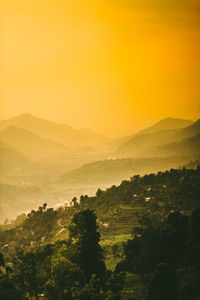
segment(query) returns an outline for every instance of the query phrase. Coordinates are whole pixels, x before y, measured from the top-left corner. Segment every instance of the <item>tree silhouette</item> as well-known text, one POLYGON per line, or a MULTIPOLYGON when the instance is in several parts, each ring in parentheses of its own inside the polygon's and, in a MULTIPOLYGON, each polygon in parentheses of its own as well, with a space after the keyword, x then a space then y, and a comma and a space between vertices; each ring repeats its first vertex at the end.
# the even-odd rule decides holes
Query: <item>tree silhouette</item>
POLYGON ((75 214, 72 219, 72 223, 69 227, 70 244, 71 248, 76 248, 76 254, 74 258, 76 263, 78 263, 80 267, 84 272, 86 278, 88 282, 91 278, 92 274, 95 274, 99 279, 103 280, 105 273, 105 265, 103 257, 103 252, 101 247, 99 244, 100 239, 100 235, 98 231, 97 232, 98 227, 96 221, 97 217, 92 210, 88 209, 88 210, 81 211, 75 214))

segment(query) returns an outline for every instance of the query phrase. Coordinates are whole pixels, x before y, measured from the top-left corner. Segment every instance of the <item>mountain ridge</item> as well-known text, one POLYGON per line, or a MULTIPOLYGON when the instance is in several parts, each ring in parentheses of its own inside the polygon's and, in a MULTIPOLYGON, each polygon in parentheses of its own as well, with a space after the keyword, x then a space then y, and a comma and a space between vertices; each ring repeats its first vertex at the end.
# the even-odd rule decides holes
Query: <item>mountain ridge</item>
POLYGON ((72 146, 81 146, 85 144, 92 145, 100 145, 106 142, 110 139, 102 135, 94 132, 89 129, 75 129, 67 124, 61 124, 34 116, 28 113, 25 113, 10 119, 4 120, 0 122, 0 131, 11 125, 17 126, 27 130, 37 135, 42 138, 49 139, 62 144, 69 147, 72 146))
POLYGON ((22 153, 29 154, 36 154, 42 152, 62 151, 61 152, 67 151, 67 148, 63 145, 53 141, 47 139, 43 139, 38 136, 37 135, 22 128, 11 125, 11 126, 6 127, 4 130, 0 131, 0 141, 16 149, 22 153))
POLYGON ((185 119, 168 117, 169 118, 166 118, 162 119, 151 126, 144 129, 138 132, 137 134, 152 133, 157 132, 155 131, 174 129, 179 129, 184 128, 193 124, 194 122, 190 120, 185 119))
MULTIPOLYGON (((157 149, 155 148, 172 143, 179 143, 186 139, 199 134, 200 132, 200 123, 198 119, 197 121, 186 127, 181 129, 177 129, 161 130, 156 132, 143 134, 138 134, 131 139, 127 142, 123 144, 117 149, 116 154, 119 157, 149 157, 149 152, 152 148, 157 149)), ((156 155, 156 149, 155 151, 155 157, 156 155)))

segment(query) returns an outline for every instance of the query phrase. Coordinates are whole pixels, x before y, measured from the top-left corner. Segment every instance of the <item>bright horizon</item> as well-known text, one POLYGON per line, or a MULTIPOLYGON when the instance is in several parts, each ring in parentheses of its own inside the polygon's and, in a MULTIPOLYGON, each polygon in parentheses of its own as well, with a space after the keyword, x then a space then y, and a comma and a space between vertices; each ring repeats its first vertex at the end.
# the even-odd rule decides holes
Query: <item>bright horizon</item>
POLYGON ((189 119, 194 121, 198 119, 200 114, 200 90, 199 86, 200 70, 200 21, 200 0, 150 1, 144 0, 140 1, 104 0, 67 1, 62 0, 54 1, 48 0, 41 1, 9 0, 3 2, 2 8, 3 24, 1 32, 3 46, 1 50, 2 64, 1 70, 2 84, 2 91, 0 107, 0 119, 7 119, 23 113, 30 113, 38 117, 70 125, 75 128, 88 128, 109 136, 117 136, 128 135, 153 124, 161 119, 168 117, 189 119))

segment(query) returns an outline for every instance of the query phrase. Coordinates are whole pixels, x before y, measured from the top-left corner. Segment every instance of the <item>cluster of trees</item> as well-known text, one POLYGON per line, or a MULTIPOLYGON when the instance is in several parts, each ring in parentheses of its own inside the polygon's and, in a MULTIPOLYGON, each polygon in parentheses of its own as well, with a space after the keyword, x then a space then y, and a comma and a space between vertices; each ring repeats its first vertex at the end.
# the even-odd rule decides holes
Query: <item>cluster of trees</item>
POLYGON ((179 300, 193 300, 200 299, 200 212, 200 208, 193 211, 191 216, 185 216, 178 212, 170 214, 167 219, 156 227, 149 223, 148 227, 140 228, 135 228, 133 239, 128 240, 124 248, 125 259, 117 265, 116 270, 120 272, 129 272, 133 274, 139 274, 141 277, 141 282, 146 283, 142 286, 143 292, 143 299, 150 300, 166 299, 179 300))
MULTIPOLYGON (((72 199, 71 206, 62 207, 57 210, 51 208, 47 208, 45 203, 44 207, 40 207, 37 211, 33 210, 25 219, 23 215, 20 221, 12 224, 12 229, 10 225, 2 225, 0 228, 0 248, 7 244, 9 245, 9 249, 13 251, 12 248, 18 244, 29 247, 33 243, 37 244, 41 243, 43 244, 55 240, 57 232, 63 227, 67 228, 73 215, 80 210, 93 209, 99 220, 110 225, 107 231, 116 227, 119 223, 122 229, 124 224, 127 230, 123 234, 130 232, 135 225, 136 220, 139 221, 142 215, 144 221, 144 216, 153 218, 156 222, 160 220, 164 220, 172 211, 181 211, 189 215, 192 210, 199 206, 200 184, 200 170, 198 168, 194 170, 183 169, 178 170, 172 169, 168 171, 142 176, 135 176, 128 180, 124 181, 118 186, 113 186, 103 191, 99 189, 95 196, 82 195, 79 200, 75 198, 72 199), (133 210, 134 218, 127 219, 127 215, 125 211, 121 210, 121 205, 128 205, 133 210)), ((101 227, 100 229, 101 233, 104 234, 101 227)))
POLYGON ((92 210, 84 210, 75 214, 69 227, 69 239, 47 244, 42 247, 34 247, 27 251, 21 248, 16 250, 9 262, 5 263, 3 254, 0 254, 0 299, 5 300, 11 300, 24 299, 29 296, 37 296, 42 293, 50 300, 67 300, 74 299, 79 300, 112 299, 120 299, 120 291, 122 290, 124 277, 123 273, 117 273, 107 270, 105 265, 103 251, 99 244, 100 238, 96 221, 96 216, 92 210))
POLYGON ((169 171, 155 173, 143 176, 135 175, 129 180, 122 181, 122 183, 118 186, 113 186, 105 191, 98 190, 95 197, 81 196, 80 201, 80 207, 93 207, 98 212, 104 209, 104 214, 109 209, 125 203, 134 205, 141 204, 144 206, 144 201, 147 196, 151 198, 148 208, 153 212, 154 210, 158 211, 159 207, 158 203, 163 201, 163 211, 166 215, 169 214, 172 209, 190 211, 199 206, 200 182, 200 166, 195 169, 172 169, 169 171))
POLYGON ((0 251, 9 258, 18 246, 26 250, 36 247, 42 246, 49 243, 53 241, 53 238, 58 227, 58 211, 51 208, 47 208, 47 204, 45 203, 36 210, 32 210, 26 217, 23 213, 21 216, 17 217, 14 223, 6 225, 2 225, 0 228, 0 251))

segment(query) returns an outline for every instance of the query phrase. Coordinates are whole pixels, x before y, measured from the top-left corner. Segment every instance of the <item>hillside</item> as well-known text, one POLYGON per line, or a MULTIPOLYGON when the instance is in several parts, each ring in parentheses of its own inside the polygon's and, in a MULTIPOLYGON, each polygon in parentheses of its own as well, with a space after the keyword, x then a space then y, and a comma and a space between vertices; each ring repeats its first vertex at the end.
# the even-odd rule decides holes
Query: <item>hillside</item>
POLYGON ((154 150, 151 152, 149 152, 149 155, 161 157, 167 157, 175 155, 183 155, 192 157, 199 154, 200 152, 200 134, 184 139, 182 142, 178 143, 173 143, 167 144, 163 146, 158 147, 154 150))
MULTIPOLYGON (((144 145, 142 145, 142 139, 140 144, 140 137, 138 136, 143 136, 147 138, 149 134, 155 133, 154 137, 159 139, 159 135, 161 140, 164 140, 165 136, 163 138, 161 133, 160 135, 158 132, 162 132, 167 135, 170 135, 170 131, 172 133, 173 131, 176 132, 175 130, 184 128, 193 124, 193 122, 189 120, 180 119, 176 118, 167 118, 161 120, 153 125, 140 131, 136 134, 131 135, 118 138, 108 143, 107 147, 112 151, 116 152, 117 149, 121 149, 119 148, 124 145, 128 145, 133 139, 137 139, 138 144, 137 146, 144 148, 144 145)), ((137 152, 136 148, 135 151, 137 152)))
POLYGON ((0 143, 0 171, 1 175, 4 174, 5 174, 9 171, 10 172, 14 172, 18 169, 22 169, 28 165, 29 163, 28 158, 24 155, 18 151, 14 148, 7 145, 1 142, 0 143))
POLYGON ((142 175, 160 171, 169 170, 172 168, 178 168, 183 166, 187 166, 195 167, 199 164, 198 160, 199 156, 193 156, 193 163, 190 157, 175 156, 168 158, 122 159, 99 161, 86 164, 79 168, 66 173, 60 177, 59 172, 66 170, 67 166, 63 165, 62 167, 51 165, 44 170, 44 166, 38 166, 30 163, 25 167, 8 174, 5 171, 0 178, 1 182, 5 184, 0 187, 0 205, 2 213, 0 219, 2 222, 6 217, 10 220, 14 218, 21 212, 30 210, 46 202, 53 207, 58 207, 69 203, 74 196, 79 197, 85 194, 93 196, 98 188, 104 189, 108 188, 114 184, 118 184, 123 180, 128 180, 133 176, 137 174, 142 175), (31 188, 33 187, 38 190, 37 194, 31 194, 31 188), (26 188, 28 192, 25 194, 26 188))
MULTIPOLYGON (((139 134, 127 142, 122 145, 118 148, 116 153, 118 157, 149 157, 164 156, 176 155, 176 151, 172 152, 167 151, 168 144, 176 143, 180 143, 180 150, 184 139, 192 137, 196 135, 200 134, 200 122, 198 121, 187 127, 186 128, 180 129, 163 130, 152 133, 139 134), (166 145, 166 150, 160 151, 161 146, 163 150, 166 145), (167 152, 169 154, 163 154, 167 152)), ((192 151, 189 152, 193 155, 192 151)), ((192 140, 189 142, 192 143, 192 140)), ((193 146, 191 145, 190 149, 193 146)), ((181 154, 184 155, 184 152, 181 154)))
POLYGON ((30 114, 23 114, 8 120, 4 120, 0 122, 0 130, 4 129, 10 126, 14 126, 22 128, 31 132, 35 134, 44 139, 49 139, 56 142, 60 143, 68 147, 75 146, 89 145, 92 146, 96 145, 100 145, 108 141, 109 139, 100 134, 95 133, 88 129, 75 129, 68 125, 64 124, 60 124, 40 118, 34 116, 30 114))
MULTIPOLYGON (((132 299, 144 300, 147 292, 157 266, 170 265, 176 272, 179 281, 184 283, 179 288, 179 295, 183 294, 188 285, 194 286, 194 278, 198 278, 198 270, 196 263, 199 253, 199 216, 200 174, 199 167, 195 170, 187 169, 166 171, 141 177, 137 175, 132 177, 129 181, 125 180, 118 186, 113 186, 105 190, 98 189, 95 196, 82 195, 79 199, 73 198, 70 206, 64 206, 54 210, 45 203, 36 210, 32 210, 27 216, 23 214, 10 224, 0 225, 0 252, 1 264, 6 265, 8 271, 12 272, 11 280, 15 279, 16 287, 20 287, 21 296, 23 295, 24 285, 18 285, 21 281, 26 283, 31 292, 33 278, 38 278, 39 285, 38 291, 47 294, 46 285, 51 277, 52 270, 57 277, 55 286, 59 283, 68 283, 68 278, 77 285, 76 274, 80 275, 80 269, 75 268, 71 261, 79 263, 78 257, 80 244, 87 259, 82 260, 91 262, 98 249, 104 254, 105 264, 111 277, 111 282, 118 292, 120 287, 121 295, 123 300, 132 299), (92 241, 99 241, 99 247, 95 247, 92 255, 88 252, 92 241), (66 280, 62 281, 65 274, 67 274, 66 280), (77 243, 82 239, 83 243, 77 243)), ((96 296, 88 297, 88 289, 86 296, 73 299, 96 299, 96 296)), ((171 274, 161 278, 164 282, 171 280, 171 274)), ((5 280, 1 280, 4 293, 9 286, 4 284, 5 280)), ((49 299, 56 299, 57 292, 49 299)), ((8 288, 13 296, 12 286, 8 288)), ((172 277, 173 283, 177 277, 172 277)), ((10 279, 4 275, 3 279, 10 279)), ((99 285, 100 281, 93 281, 99 285)), ((196 286, 200 285, 197 281, 196 286)))
POLYGON ((67 148, 63 145, 62 145, 50 140, 40 138, 40 137, 24 129, 17 127, 13 126, 10 126, 5 129, 1 131, 0 132, 0 141, 7 144, 8 145, 15 148, 23 153, 27 154, 28 155, 36 155, 49 153, 56 152, 66 152, 67 148))
POLYGON ((200 134, 200 119, 199 119, 191 125, 186 127, 183 129, 179 131, 178 138, 182 139, 187 138, 200 134))
POLYGON ((186 127, 192 125, 193 122, 189 120, 182 119, 176 118, 167 118, 163 119, 153 125, 152 126, 138 132, 138 134, 145 134, 154 133, 158 131, 164 130, 177 129, 181 129, 186 127))
POLYGON ((71 171, 64 174, 60 177, 59 183, 63 185, 83 185, 88 186, 92 184, 110 184, 119 183, 123 179, 128 179, 132 176, 136 174, 142 175, 153 172, 161 171, 172 168, 176 168, 184 165, 190 162, 191 158, 189 157, 180 155, 168 158, 146 158, 138 159, 130 158, 118 159, 114 159, 99 161, 92 163, 86 164, 79 168, 71 171))
POLYGON ((10 245, 8 249, 13 249, 13 242, 19 245, 28 247, 34 242, 37 247, 43 240, 43 243, 59 239, 66 238, 66 230, 61 230, 69 225, 71 218, 75 212, 89 208, 94 210, 98 218, 98 223, 102 237, 102 245, 108 246, 121 241, 128 239, 133 229, 141 225, 139 221, 141 217, 149 216, 155 224, 167 216, 171 211, 184 211, 188 214, 194 209, 199 206, 200 182, 200 174, 199 169, 192 170, 190 169, 171 169, 170 171, 160 172, 156 174, 151 174, 141 177, 137 175, 132 177, 129 181, 125 180, 118 186, 112 186, 104 191, 98 190, 95 196, 90 197, 86 195, 80 197, 80 202, 74 199, 71 206, 64 206, 55 211, 54 218, 46 219, 46 211, 40 207, 37 213, 33 211, 28 215, 25 223, 11 231, 0 231, 0 249, 5 253, 4 244, 10 245), (50 231, 45 222, 50 222, 49 225, 54 224, 50 231), (23 231, 23 235, 18 233, 23 231))
POLYGON ((176 140, 176 136, 177 130, 171 129, 173 130, 162 130, 154 133, 137 135, 133 138, 119 147, 117 150, 116 155, 120 157, 120 156, 125 157, 139 157, 143 156, 144 157, 149 157, 148 152, 149 148, 158 146, 175 141, 176 140), (143 155, 140 154, 143 153, 143 155))

